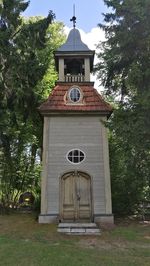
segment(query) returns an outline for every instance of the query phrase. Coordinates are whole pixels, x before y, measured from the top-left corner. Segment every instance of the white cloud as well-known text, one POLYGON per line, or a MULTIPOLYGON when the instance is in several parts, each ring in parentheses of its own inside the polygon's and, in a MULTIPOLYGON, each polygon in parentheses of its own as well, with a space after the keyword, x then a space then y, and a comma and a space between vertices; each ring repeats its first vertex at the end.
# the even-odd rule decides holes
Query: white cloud
POLYGON ((100 41, 104 41, 105 40, 104 31, 98 27, 94 27, 96 28, 92 28, 90 32, 87 33, 80 29, 79 30, 81 34, 81 37, 82 41, 86 43, 91 50, 95 50, 97 45, 100 41))
MULTIPOLYGON (((81 29, 79 29, 81 36, 82 41, 92 50, 96 50, 94 51, 97 52, 97 50, 96 48, 100 41, 104 41, 105 39, 105 35, 103 30, 98 27, 94 27, 96 28, 92 28, 91 31, 87 33, 85 32, 81 29)), ((103 89, 100 85, 99 81, 97 80, 95 75, 91 75, 91 81, 94 81, 95 83, 94 87, 99 91, 101 91, 103 89)), ((65 27, 65 33, 68 35, 71 28, 65 27)), ((98 59, 95 53, 94 63, 95 65, 98 61, 98 59)))

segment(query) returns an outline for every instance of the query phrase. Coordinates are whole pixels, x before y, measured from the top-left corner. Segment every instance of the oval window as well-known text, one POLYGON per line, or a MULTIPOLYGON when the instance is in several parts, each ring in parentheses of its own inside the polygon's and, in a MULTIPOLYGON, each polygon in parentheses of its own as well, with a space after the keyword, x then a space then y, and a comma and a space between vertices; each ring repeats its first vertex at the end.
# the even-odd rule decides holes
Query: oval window
POLYGON ((81 96, 80 90, 76 87, 74 87, 70 90, 69 94, 70 100, 73 102, 78 102, 80 100, 81 96))
POLYGON ((85 158, 85 154, 80 150, 75 149, 77 150, 72 150, 68 152, 67 157, 67 158, 70 162, 75 164, 78 163, 82 162, 85 158))

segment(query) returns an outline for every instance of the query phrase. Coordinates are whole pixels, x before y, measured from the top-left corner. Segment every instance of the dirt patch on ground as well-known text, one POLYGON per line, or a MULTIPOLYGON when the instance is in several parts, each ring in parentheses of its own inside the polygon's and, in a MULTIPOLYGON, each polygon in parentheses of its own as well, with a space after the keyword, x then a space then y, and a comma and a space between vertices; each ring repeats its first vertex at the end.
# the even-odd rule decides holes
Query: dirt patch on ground
POLYGON ((150 236, 148 235, 144 236, 145 239, 150 240, 150 236))
MULTIPOLYGON (((111 242, 103 240, 91 239, 87 240, 89 239, 83 240, 83 239, 78 242, 78 246, 80 246, 82 248, 92 249, 105 250, 113 250, 124 251, 132 248, 140 248, 145 249, 150 248, 150 243, 137 243, 131 242, 125 241, 127 242, 119 241, 115 241, 111 242)), ((149 237, 148 239, 150 239, 149 237)))
POLYGON ((91 249, 95 248, 101 250, 105 250, 118 249, 123 250, 127 248, 128 244, 126 242, 118 241, 120 240, 111 242, 104 240, 94 238, 92 239, 83 239, 79 241, 78 245, 83 248, 87 248, 91 249))

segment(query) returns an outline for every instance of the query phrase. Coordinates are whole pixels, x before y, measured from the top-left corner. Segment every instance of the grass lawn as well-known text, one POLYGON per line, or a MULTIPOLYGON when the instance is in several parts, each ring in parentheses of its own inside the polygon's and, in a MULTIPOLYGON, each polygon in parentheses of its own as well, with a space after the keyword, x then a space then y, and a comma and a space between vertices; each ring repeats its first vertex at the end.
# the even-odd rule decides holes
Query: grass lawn
POLYGON ((103 231, 101 236, 67 236, 56 232, 56 225, 39 225, 33 214, 12 214, 8 215, 0 216, 0 266, 78 266, 137 266, 150 266, 150 224, 141 224, 137 222, 123 223, 119 223, 112 231, 103 231))

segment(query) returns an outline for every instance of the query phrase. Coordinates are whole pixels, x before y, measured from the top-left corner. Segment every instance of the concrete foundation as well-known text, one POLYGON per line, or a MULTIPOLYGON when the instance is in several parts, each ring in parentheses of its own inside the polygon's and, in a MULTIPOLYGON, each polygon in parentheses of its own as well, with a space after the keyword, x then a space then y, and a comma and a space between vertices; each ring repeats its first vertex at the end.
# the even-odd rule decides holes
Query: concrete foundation
POLYGON ((58 215, 39 215, 39 221, 38 219, 39 223, 43 224, 52 223, 57 223, 58 221, 58 215))
POLYGON ((110 215, 105 215, 95 216, 94 218, 94 222, 98 224, 103 225, 109 226, 110 224, 110 226, 114 225, 114 217, 111 213, 110 215))

